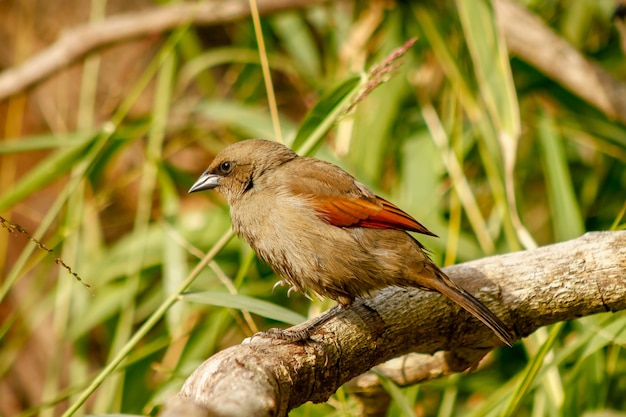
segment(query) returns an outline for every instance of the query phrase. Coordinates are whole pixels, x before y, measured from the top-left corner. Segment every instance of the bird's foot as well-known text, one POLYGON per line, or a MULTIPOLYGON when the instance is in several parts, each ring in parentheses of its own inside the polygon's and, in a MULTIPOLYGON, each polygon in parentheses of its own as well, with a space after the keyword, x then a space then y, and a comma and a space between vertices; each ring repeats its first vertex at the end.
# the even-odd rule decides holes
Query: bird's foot
POLYGON ((266 331, 257 333, 252 337, 257 336, 264 338, 283 340, 291 342, 307 340, 318 330, 330 320, 342 309, 341 306, 337 305, 316 318, 292 327, 288 329, 273 328, 266 331))

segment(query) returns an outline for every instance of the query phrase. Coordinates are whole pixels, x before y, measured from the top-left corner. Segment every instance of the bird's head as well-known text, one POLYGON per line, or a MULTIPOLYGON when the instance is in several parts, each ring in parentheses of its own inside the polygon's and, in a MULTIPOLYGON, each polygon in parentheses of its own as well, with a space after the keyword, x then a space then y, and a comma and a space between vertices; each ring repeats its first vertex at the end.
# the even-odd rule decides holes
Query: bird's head
POLYGON ((189 190, 189 193, 210 189, 214 189, 226 197, 229 203, 254 187, 255 182, 267 171, 277 168, 284 163, 298 157, 295 153, 287 147, 276 142, 260 139, 252 139, 239 142, 227 147, 217 154, 207 170, 202 174, 189 190))

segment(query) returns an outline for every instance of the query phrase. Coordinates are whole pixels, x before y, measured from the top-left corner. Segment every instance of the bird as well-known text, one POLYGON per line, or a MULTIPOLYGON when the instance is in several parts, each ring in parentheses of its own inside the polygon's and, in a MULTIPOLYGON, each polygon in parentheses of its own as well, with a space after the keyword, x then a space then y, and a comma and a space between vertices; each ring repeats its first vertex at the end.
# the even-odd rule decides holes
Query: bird
MULTIPOLYGON (((380 197, 343 169, 333 164, 316 158, 299 156, 289 148, 277 142, 263 139, 249 139, 233 143, 220 151, 190 189, 189 193, 212 189, 224 196, 230 208, 232 227, 282 279, 277 283, 290 285, 290 290, 309 291, 337 302, 336 309, 349 309, 355 299, 368 296, 376 291, 389 286, 414 287, 443 294, 481 321, 505 344, 511 346, 515 338, 505 324, 477 299, 449 278, 430 258, 424 246, 408 232, 436 236, 418 221, 392 203, 380 197)), ((271 337, 290 340, 306 339, 331 317, 326 317, 297 332, 290 333, 288 329, 272 329, 271 337)))

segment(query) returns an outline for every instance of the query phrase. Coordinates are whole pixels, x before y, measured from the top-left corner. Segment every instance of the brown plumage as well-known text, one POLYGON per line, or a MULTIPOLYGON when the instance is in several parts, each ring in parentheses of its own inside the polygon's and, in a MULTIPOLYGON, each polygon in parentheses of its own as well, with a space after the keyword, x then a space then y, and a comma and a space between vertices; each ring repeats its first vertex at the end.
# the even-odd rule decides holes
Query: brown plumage
POLYGON ((344 308, 349 307, 355 299, 387 286, 414 287, 440 292, 451 299, 484 323, 507 345, 512 345, 513 338, 505 325, 485 306, 455 283, 433 263, 424 251, 422 245, 406 231, 435 235, 412 217, 391 203, 379 197, 342 169, 332 164, 313 158, 301 157, 283 145, 265 140, 255 139, 240 142, 227 147, 219 153, 209 167, 188 192, 213 189, 224 195, 229 204, 233 227, 270 266, 293 288, 300 291, 310 290, 318 294, 335 300, 344 308))

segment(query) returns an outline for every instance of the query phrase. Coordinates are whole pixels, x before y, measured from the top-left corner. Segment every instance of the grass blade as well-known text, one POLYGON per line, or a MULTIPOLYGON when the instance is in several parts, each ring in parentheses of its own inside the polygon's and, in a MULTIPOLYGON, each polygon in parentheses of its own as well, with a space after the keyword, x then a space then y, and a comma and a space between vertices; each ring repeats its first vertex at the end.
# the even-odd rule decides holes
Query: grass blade
POLYGON ((232 294, 221 292, 206 291, 197 293, 186 293, 181 296, 181 300, 192 302, 247 311, 274 320, 290 324, 297 324, 306 320, 305 317, 281 306, 255 298, 239 294, 232 294))

